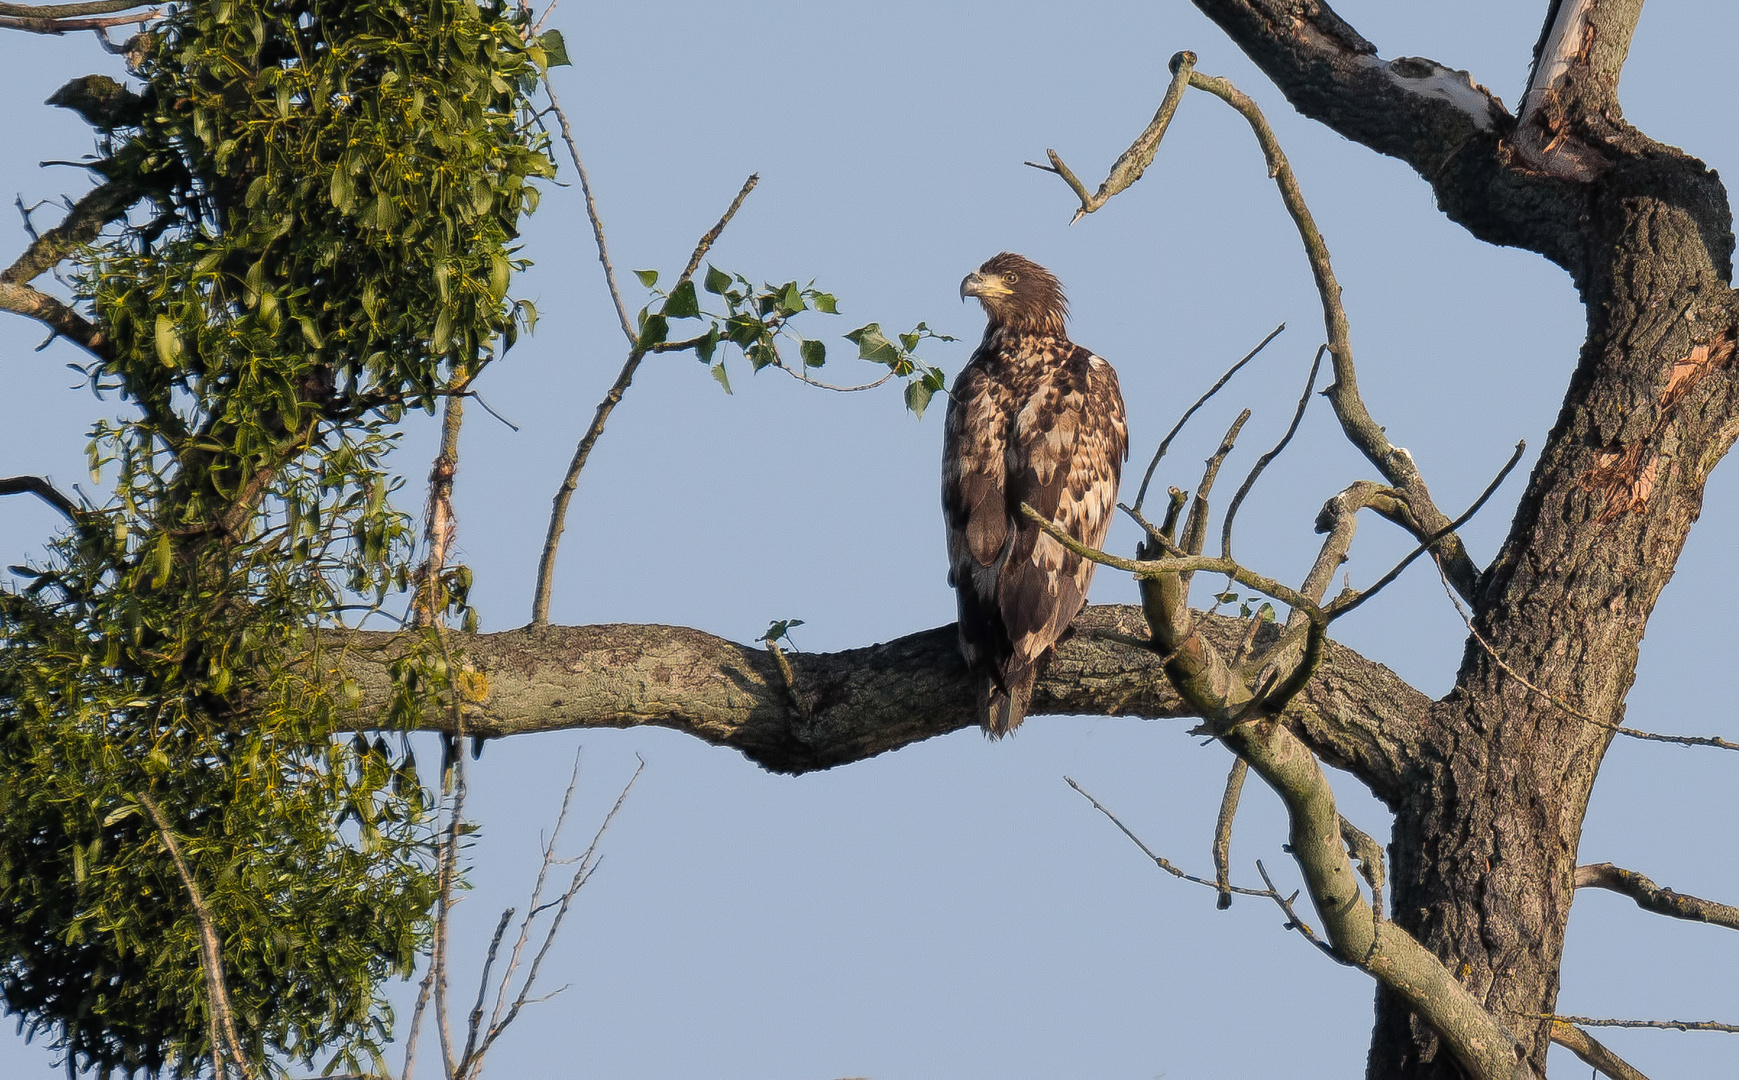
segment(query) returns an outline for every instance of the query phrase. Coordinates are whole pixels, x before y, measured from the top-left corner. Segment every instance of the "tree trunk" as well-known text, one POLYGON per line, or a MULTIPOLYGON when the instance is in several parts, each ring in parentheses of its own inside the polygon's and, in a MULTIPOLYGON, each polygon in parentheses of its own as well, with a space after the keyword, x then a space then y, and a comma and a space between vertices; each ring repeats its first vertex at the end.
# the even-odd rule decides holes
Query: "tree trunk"
MULTIPOLYGON (((1393 849, 1396 921, 1436 951, 1477 995, 1534 1048, 1534 1066, 1543 1071, 1563 943, 1583 818, 1598 766, 1623 711, 1646 622, 1699 514, 1706 474, 1732 443, 1734 314, 1725 265, 1731 244, 1725 209, 1716 179, 1699 163, 1675 154, 1623 162, 1599 186, 1587 249, 1605 256, 1584 287, 1590 330, 1572 388, 1500 555, 1482 582, 1476 625, 1489 648, 1470 638, 1456 690, 1433 711, 1434 755, 1398 812, 1393 849)), ((1368 1075, 1373 1077, 1458 1076, 1429 1033, 1414 1031, 1404 1004, 1383 991, 1368 1075)))

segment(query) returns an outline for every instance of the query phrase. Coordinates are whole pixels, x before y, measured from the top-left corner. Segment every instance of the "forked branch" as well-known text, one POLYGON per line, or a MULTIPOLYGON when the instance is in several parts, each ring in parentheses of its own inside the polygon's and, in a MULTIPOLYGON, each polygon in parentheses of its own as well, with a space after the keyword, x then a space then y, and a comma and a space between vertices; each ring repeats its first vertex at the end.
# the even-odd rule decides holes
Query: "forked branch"
MULTIPOLYGON (((582 437, 562 483, 554 497, 550 522, 538 568, 531 621, 533 625, 547 625, 557 550, 565 527, 565 517, 581 473, 610 415, 630 385, 639 365, 651 349, 651 344, 640 344, 636 339, 617 378, 597 408, 592 423, 582 437)), ((758 175, 750 175, 718 222, 700 238, 686 267, 672 288, 673 292, 690 279, 707 252, 759 181, 758 175)))
MULTIPOLYGON (((1433 536, 1433 550, 1458 592, 1471 600, 1479 574, 1458 536, 1445 528, 1449 520, 1437 508, 1409 452, 1390 443, 1382 426, 1371 417, 1359 393, 1347 320, 1325 242, 1303 198, 1297 181, 1272 129, 1257 105, 1227 80, 1193 71, 1194 54, 1180 51, 1171 61, 1174 87, 1187 76, 1188 85, 1215 95, 1241 114, 1254 132, 1285 206, 1299 232, 1321 300, 1335 380, 1325 392, 1347 437, 1404 496, 1423 535, 1433 536)), ((1083 212, 1098 208, 1106 199, 1139 178, 1141 169, 1124 169, 1119 188, 1108 178, 1105 196, 1091 206, 1083 200, 1083 212)), ((1156 120, 1134 145, 1150 160, 1165 127, 1156 120)), ((1054 170, 1064 177, 1066 168, 1053 152, 1054 170)), ((1070 186, 1080 192, 1081 186, 1077 180, 1070 186)))

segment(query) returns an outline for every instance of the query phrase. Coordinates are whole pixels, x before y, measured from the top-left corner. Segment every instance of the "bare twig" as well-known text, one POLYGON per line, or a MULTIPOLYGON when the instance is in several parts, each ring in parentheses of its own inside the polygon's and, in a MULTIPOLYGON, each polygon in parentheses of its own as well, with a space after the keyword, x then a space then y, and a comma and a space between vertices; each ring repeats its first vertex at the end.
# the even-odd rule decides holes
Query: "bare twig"
MULTIPOLYGON (((643 758, 601 823, 589 845, 578 859, 578 865, 567 888, 556 901, 542 906, 534 905, 527 911, 527 920, 551 906, 556 910, 540 947, 533 959, 518 996, 500 1020, 491 1022, 489 1031, 473 1060, 473 1069, 480 1067, 482 1059, 494 1042, 515 1020, 524 1006, 535 1001, 530 996, 542 964, 559 933, 560 928, 573 900, 597 866, 597 849, 644 769, 645 763, 643 758)), ((504 987, 513 974, 511 967, 504 975, 504 987)))
MULTIPOLYGON (((1161 869, 1174 877, 1218 891, 1220 887, 1217 882, 1187 873, 1153 851, 1114 814, 1070 777, 1064 776, 1065 782, 1090 802, 1092 806, 1108 819, 1161 869)), ((1228 885, 1226 889, 1231 893, 1251 896, 1266 897, 1274 895, 1271 890, 1260 890, 1228 885)))
POLYGON ((1473 639, 1496 665, 1525 689, 1541 698, 1567 714, 1586 723, 1641 741, 1654 741, 1686 746, 1703 746, 1739 752, 1739 744, 1720 737, 1669 735, 1643 731, 1594 717, 1576 708, 1549 691, 1533 683, 1507 663, 1496 650, 1473 625, 1471 619, 1445 580, 1444 585, 1457 612, 1473 639))
POLYGON ((544 86, 579 177, 586 210, 593 232, 600 262, 604 271, 608 291, 619 318, 621 328, 630 345, 635 345, 637 338, 620 292, 609 255, 604 231, 587 171, 578 150, 567 115, 560 105, 549 80, 545 78, 544 86))
POLYGON ((1577 866, 1574 882, 1576 888, 1600 888, 1630 897, 1643 909, 1659 914, 1739 930, 1739 907, 1678 893, 1668 888, 1662 888, 1642 874, 1606 863, 1577 866))
POLYGON ((1478 575, 1461 542, 1433 501, 1409 453, 1390 442, 1383 428, 1370 416, 1359 393, 1348 324, 1325 242, 1304 200, 1296 178, 1272 130, 1256 103, 1226 80, 1193 72, 1189 83, 1220 98, 1245 117, 1260 144, 1283 201, 1300 234, 1321 299, 1336 381, 1325 391, 1348 438, 1406 498, 1421 527, 1437 536, 1435 551, 1451 581, 1464 596, 1472 598, 1478 575))
POLYGON ((1296 930, 1308 941, 1338 963, 1348 964, 1349 962, 1340 957, 1329 944, 1321 939, 1310 926, 1294 911, 1293 904, 1299 894, 1295 891, 1290 897, 1284 897, 1274 885, 1261 860, 1255 860, 1258 871, 1267 888, 1266 893, 1281 909, 1288 919, 1282 928, 1290 930, 1296 930))
POLYGON ((1570 1024, 1555 1019, 1551 1026, 1551 1040, 1569 1050, 1589 1066, 1612 1080, 1649 1080, 1646 1076, 1623 1060, 1586 1032, 1570 1024))
POLYGON ((1739 1025, 1711 1021, 1607 1019, 1547 1014, 1541 1014, 1541 1018, 1579 1026, 1658 1029, 1685 1031, 1701 1031, 1739 1034, 1739 1025))
POLYGON ((34 476, 16 476, 0 479, 0 496, 16 494, 34 494, 58 511, 72 523, 77 524, 82 518, 83 511, 67 496, 54 487, 46 478, 34 476))
POLYGON ((1519 462, 1525 450, 1525 441, 1518 441, 1512 456, 1477 499, 1459 516, 1425 539, 1408 555, 1386 574, 1370 587, 1352 596, 1335 601, 1325 609, 1331 620, 1356 609, 1400 576, 1408 566, 1443 537, 1451 534, 1474 516, 1496 491, 1519 462))
MULTIPOLYGON (((1244 409, 1230 426, 1216 450, 1206 461, 1203 476, 1192 498, 1180 545, 1190 555, 1199 555, 1204 547, 1210 513, 1209 497, 1217 479, 1217 475, 1225 459, 1234 447, 1236 438, 1251 415, 1250 409, 1244 409)), ((1179 588, 1187 596, 1194 574, 1186 572, 1180 576, 1179 588)))
POLYGON ((479 978, 477 996, 468 1018, 466 1044, 460 1057, 462 1074, 470 1075, 470 1070, 466 1067, 473 1059, 482 1022, 490 975, 498 955, 503 938, 515 912, 514 908, 507 908, 503 912, 492 935, 481 974, 479 978))
POLYGON ((1216 482, 1219 469, 1233 448, 1242 427, 1252 415, 1250 409, 1243 409, 1228 429, 1214 453, 1206 460, 1203 476, 1194 494, 1180 545, 1189 555, 1200 555, 1205 542, 1206 526, 1209 513, 1209 497, 1216 482))
POLYGON ((227 1074, 225 1059, 226 1052, 235 1068, 248 1080, 252 1080, 254 1073, 243 1051, 234 1025, 232 1011, 222 970, 221 947, 213 917, 174 836, 167 819, 154 799, 144 792, 138 792, 136 799, 153 821, 160 839, 169 853, 190 899, 200 929, 201 961, 207 997, 209 1031, 215 1076, 222 1077, 227 1074))
POLYGON ((1216 906, 1223 911, 1231 906, 1233 893, 1229 885, 1229 849, 1234 821, 1249 765, 1241 758, 1235 758, 1228 776, 1216 823, 1213 846, 1213 858, 1215 869, 1215 879, 1219 894, 1216 906))
POLYGON ((1085 187, 1054 150, 1047 149, 1048 165, 1026 162, 1028 166, 1055 173, 1063 178, 1080 199, 1081 205, 1071 218, 1070 225, 1103 206, 1111 197, 1138 181, 1152 161, 1162 138, 1181 100, 1196 58, 1194 53, 1182 52, 1173 57, 1171 68, 1173 78, 1150 124, 1131 146, 1114 164, 1096 193, 1089 194, 1085 187))
MULTIPOLYGON (((583 468, 612 411, 623 397, 649 347, 634 343, 615 382, 597 408, 593 421, 579 443, 563 482, 554 498, 550 523, 538 568, 532 616, 533 625, 547 624, 557 549, 565 526, 565 516, 583 468)), ((687 281, 759 180, 757 173, 747 179, 721 218, 698 242, 688 264, 672 290, 687 281)))
POLYGON ((851 393, 871 390, 879 387, 895 377, 895 373, 891 371, 872 382, 849 386, 840 386, 811 378, 806 373, 792 368, 782 362, 772 365, 803 383, 817 388, 842 393, 851 393))
POLYGON ((1171 443, 1195 413, 1222 388, 1241 368, 1249 363, 1268 344, 1286 328, 1282 322, 1242 358, 1229 368, 1183 415, 1161 442, 1145 473, 1131 512, 1139 515, 1151 479, 1158 465, 1168 450, 1171 443))
POLYGON ((1298 429, 1315 388, 1316 379, 1327 345, 1322 345, 1317 351, 1307 378, 1307 384, 1298 402, 1294 416, 1284 435, 1274 447, 1259 458, 1234 496, 1225 513, 1222 530, 1222 554, 1228 558, 1232 557, 1231 541, 1235 517, 1241 505, 1266 467, 1283 452, 1298 429))

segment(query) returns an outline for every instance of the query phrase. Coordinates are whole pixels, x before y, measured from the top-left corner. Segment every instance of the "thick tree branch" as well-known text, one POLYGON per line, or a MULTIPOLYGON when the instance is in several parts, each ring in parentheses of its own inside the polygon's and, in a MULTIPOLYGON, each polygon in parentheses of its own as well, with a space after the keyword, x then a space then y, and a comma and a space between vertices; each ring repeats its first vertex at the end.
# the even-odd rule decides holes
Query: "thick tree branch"
POLYGON ((74 205, 61 223, 38 236, 22 254, 0 274, 0 285, 26 285, 68 258, 82 245, 95 239, 107 224, 124 216, 130 206, 139 199, 140 193, 132 183, 118 180, 106 182, 91 190, 74 205))
POLYGON ((57 335, 69 339, 97 357, 105 359, 110 358, 112 345, 106 333, 59 299, 26 285, 0 281, 0 310, 9 311, 35 319, 47 326, 57 335))
POLYGON ((1575 888, 1600 888, 1631 897, 1642 909, 1659 914, 1739 930, 1739 907, 1677 893, 1668 888, 1662 888, 1642 874, 1606 863, 1577 866, 1575 877, 1575 888))
POLYGON ((0 14, 0 29, 9 29, 48 35, 57 35, 85 30, 99 31, 112 27, 148 21, 161 13, 159 8, 133 14, 90 18, 72 18, 56 19, 37 17, 16 17, 0 14))
POLYGON ((1579 226, 1587 202, 1579 184, 1526 167, 1507 142, 1515 122, 1498 98, 1467 74, 1426 59, 1407 57, 1385 62, 1375 48, 1318 0, 1193 0, 1275 83, 1299 112, 1376 151, 1404 160, 1432 185, 1441 210, 1482 240, 1537 251, 1580 278, 1584 268, 1585 242, 1579 226))
MULTIPOLYGON (((795 774, 847 764, 976 724, 976 690, 960 658, 953 626, 920 632, 883 644, 835 653, 788 653, 795 680, 811 711, 800 715, 770 654, 689 628, 606 624, 586 627, 541 626, 485 635, 449 635, 479 679, 464 714, 465 733, 493 737, 576 728, 658 726, 688 733, 713 744, 735 748, 771 771, 795 774)), ((1397 797, 1420 749, 1416 721, 1430 701, 1387 669, 1331 642, 1316 676, 1283 717, 1332 763, 1352 771, 1388 801, 1397 797)), ((1086 609, 1035 690, 1034 715, 1116 715, 1163 719, 1193 715, 1162 677, 1159 656, 1124 642, 1148 635, 1140 608, 1095 605, 1086 609)), ((356 680, 363 689, 362 716, 375 715, 392 691, 387 666, 406 645, 401 636, 386 632, 340 631, 331 636, 324 666, 356 680)), ((1201 614, 1202 632, 1232 648, 1246 629, 1239 620, 1201 614)), ((422 719, 425 730, 452 731, 452 716, 445 708, 422 719)))
POLYGON ((34 494, 58 511, 72 523, 77 524, 81 519, 83 512, 75 502, 56 488, 44 477, 23 475, 12 477, 0 478, 0 496, 15 494, 34 494))

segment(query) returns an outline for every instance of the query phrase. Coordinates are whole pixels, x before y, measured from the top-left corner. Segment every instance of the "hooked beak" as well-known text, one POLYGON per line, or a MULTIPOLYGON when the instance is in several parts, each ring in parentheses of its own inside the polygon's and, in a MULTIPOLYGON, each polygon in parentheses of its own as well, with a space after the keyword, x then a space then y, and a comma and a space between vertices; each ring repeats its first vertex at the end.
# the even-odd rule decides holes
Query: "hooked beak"
POLYGON ((959 294, 963 301, 968 297, 977 297, 982 300, 997 297, 1011 295, 1012 291, 1002 281, 999 275, 983 276, 978 270, 966 275, 961 284, 959 294))

